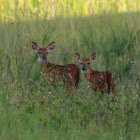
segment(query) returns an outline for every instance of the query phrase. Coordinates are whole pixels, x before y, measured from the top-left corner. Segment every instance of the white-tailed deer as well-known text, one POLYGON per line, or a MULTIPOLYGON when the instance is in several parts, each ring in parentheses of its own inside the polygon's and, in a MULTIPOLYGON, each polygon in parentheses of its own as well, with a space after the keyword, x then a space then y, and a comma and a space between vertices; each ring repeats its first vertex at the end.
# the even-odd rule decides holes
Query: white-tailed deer
POLYGON ((38 60, 41 66, 41 71, 44 75, 50 85, 53 85, 55 83, 64 82, 64 87, 69 91, 70 91, 74 88, 71 87, 75 87, 77 91, 80 78, 80 70, 78 66, 74 64, 60 65, 58 65, 48 62, 47 57, 48 52, 52 51, 53 50, 55 46, 55 42, 50 43, 47 48, 39 48, 37 44, 38 43, 32 42, 32 47, 38 54, 38 60))
POLYGON ((102 72, 92 70, 90 66, 90 62, 94 60, 96 57, 96 53, 93 53, 89 59, 83 59, 83 57, 82 57, 77 53, 75 53, 75 57, 78 59, 82 66, 82 70, 84 74, 87 81, 88 81, 91 88, 96 91, 99 89, 99 90, 102 94, 103 96, 105 92, 105 90, 108 86, 108 93, 109 95, 111 91, 113 95, 113 97, 115 93, 114 92, 115 85, 114 83, 114 79, 112 73, 110 71, 106 71, 102 72))

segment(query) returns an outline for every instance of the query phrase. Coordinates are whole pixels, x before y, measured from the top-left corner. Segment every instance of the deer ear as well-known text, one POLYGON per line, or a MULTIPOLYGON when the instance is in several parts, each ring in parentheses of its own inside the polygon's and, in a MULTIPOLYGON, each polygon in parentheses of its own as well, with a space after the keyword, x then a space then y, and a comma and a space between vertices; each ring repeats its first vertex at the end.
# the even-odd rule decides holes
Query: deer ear
POLYGON ((75 53, 75 57, 79 60, 80 63, 83 59, 80 55, 81 54, 75 53))
POLYGON ((90 61, 93 61, 96 57, 96 53, 93 53, 90 57, 90 61))
POLYGON ((37 44, 38 43, 32 42, 32 48, 37 51, 39 48, 37 44))
POLYGON ((54 48, 55 46, 55 42, 51 42, 53 43, 50 43, 46 49, 47 49, 47 52, 51 52, 54 48))

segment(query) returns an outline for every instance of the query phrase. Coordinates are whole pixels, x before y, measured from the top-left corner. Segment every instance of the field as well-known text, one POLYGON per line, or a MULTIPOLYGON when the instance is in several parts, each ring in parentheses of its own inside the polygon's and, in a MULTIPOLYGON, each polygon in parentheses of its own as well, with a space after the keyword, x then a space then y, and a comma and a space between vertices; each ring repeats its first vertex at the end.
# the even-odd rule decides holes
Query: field
POLYGON ((106 140, 110 139, 123 140, 129 139, 136 140, 140 139, 140 131, 139 127, 140 121, 140 47, 140 12, 128 12, 124 13, 102 14, 88 16, 58 17, 50 19, 44 18, 40 18, 18 19, 0 23, 0 106, 0 139, 34 139, 91 139, 106 140), (81 66, 75 58, 74 53, 77 52, 88 59, 92 52, 96 52, 96 59, 92 64, 92 69, 102 71, 111 70, 115 78, 116 90, 114 99, 113 97, 106 94, 105 96, 101 96, 99 92, 92 91, 88 86, 89 85, 82 74, 81 77, 78 94, 67 93, 61 85, 54 88, 48 88, 40 71, 40 67, 37 61, 37 55, 32 49, 32 41, 38 42, 39 46, 46 47, 52 41, 56 41, 56 46, 54 50, 48 54, 48 60, 54 63, 63 65, 73 63, 81 66))

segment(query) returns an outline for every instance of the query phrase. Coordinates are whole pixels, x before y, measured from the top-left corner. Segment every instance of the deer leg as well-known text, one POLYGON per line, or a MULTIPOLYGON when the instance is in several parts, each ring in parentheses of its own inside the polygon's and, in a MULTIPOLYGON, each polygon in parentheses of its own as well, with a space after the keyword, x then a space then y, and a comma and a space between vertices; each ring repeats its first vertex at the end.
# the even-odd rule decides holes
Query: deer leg
POLYGON ((108 91, 108 94, 110 94, 111 86, 110 84, 106 85, 108 86, 108 90, 107 88, 108 91))
POLYGON ((115 90, 114 92, 115 88, 115 86, 114 84, 112 88, 112 92, 113 98, 115 95, 115 90))
POLYGON ((103 96, 105 92, 105 86, 103 86, 99 89, 101 93, 103 96))
POLYGON ((106 86, 104 83, 103 85, 101 85, 100 89, 99 89, 102 95, 104 95, 106 86))
POLYGON ((64 86, 65 89, 69 92, 71 92, 73 88, 72 83, 70 80, 69 82, 67 82, 64 86))
POLYGON ((102 90, 100 91, 102 95, 104 95, 104 91, 102 90))

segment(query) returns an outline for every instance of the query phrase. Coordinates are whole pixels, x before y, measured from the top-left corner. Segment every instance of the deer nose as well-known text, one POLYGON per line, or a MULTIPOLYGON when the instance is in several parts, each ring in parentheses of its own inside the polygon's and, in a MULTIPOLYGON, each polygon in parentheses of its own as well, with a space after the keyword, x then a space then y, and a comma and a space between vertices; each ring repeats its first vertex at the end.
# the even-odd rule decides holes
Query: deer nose
POLYGON ((82 70, 85 71, 86 70, 83 66, 82 70))
POLYGON ((42 58, 43 59, 44 59, 45 61, 46 57, 44 54, 42 58))

